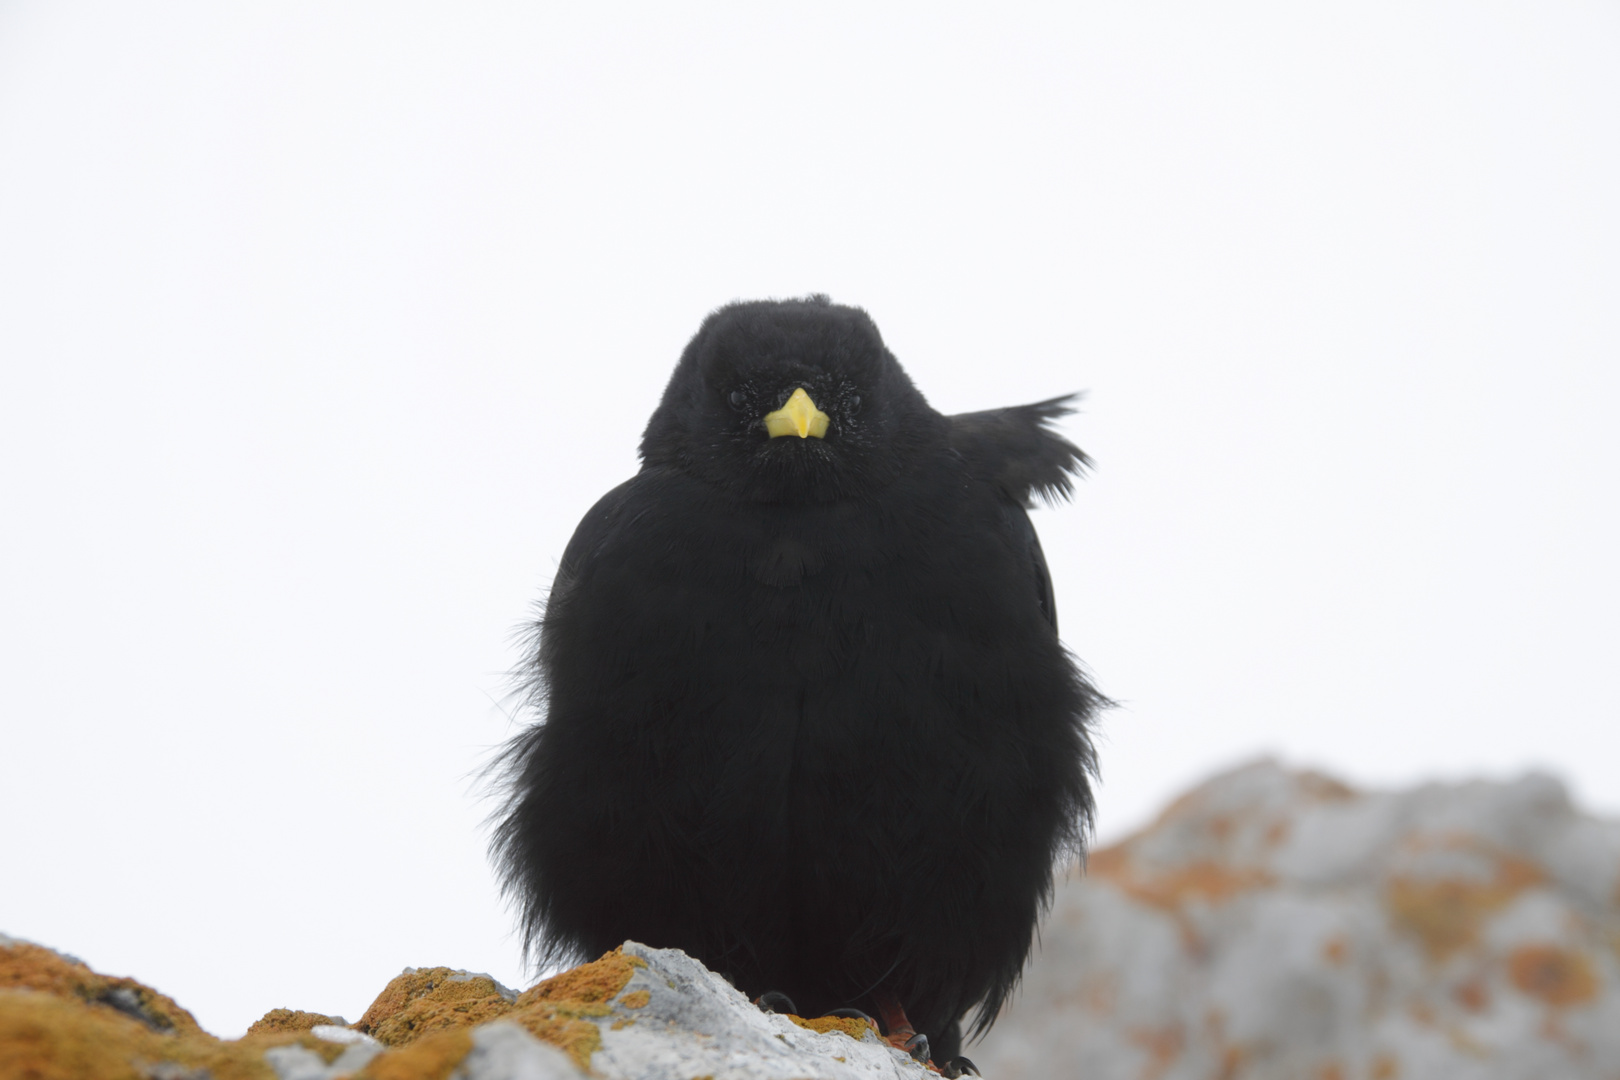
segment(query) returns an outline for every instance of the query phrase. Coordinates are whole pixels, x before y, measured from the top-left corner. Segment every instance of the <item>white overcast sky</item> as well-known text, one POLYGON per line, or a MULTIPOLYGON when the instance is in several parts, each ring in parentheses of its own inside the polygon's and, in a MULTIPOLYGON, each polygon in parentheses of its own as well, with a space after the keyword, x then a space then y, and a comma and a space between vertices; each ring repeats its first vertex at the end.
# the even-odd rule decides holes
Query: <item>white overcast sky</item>
POLYGON ((1102 724, 1101 832, 1115 838, 1209 771, 1267 752, 1372 785, 1551 769, 1593 810, 1620 813, 1620 483, 1620 7, 1612 2, 1321 3, 782 5, 16 4, 0 9, 0 927, 157 985, 227 1036, 276 1005, 356 1015, 403 965, 452 964, 525 980, 486 862, 476 772, 514 723, 499 706, 521 623, 589 504, 636 469, 635 445, 676 356, 707 310, 733 298, 825 293, 868 308, 925 395, 947 413, 1089 391, 1066 430, 1099 464, 1069 506, 1038 512, 1067 640, 1121 705, 1102 724))

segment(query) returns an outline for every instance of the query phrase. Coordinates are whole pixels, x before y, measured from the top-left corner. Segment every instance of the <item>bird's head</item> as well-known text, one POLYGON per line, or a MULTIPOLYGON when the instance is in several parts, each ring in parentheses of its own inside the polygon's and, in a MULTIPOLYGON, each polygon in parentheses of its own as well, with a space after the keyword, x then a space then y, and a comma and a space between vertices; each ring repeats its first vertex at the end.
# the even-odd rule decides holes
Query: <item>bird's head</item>
POLYGON ((789 503, 829 502, 875 494, 903 473, 925 448, 944 439, 944 419, 926 403, 884 344, 875 325, 863 310, 831 304, 823 295, 802 300, 738 302, 711 313, 687 347, 643 436, 640 452, 646 465, 675 468, 746 500, 789 503))

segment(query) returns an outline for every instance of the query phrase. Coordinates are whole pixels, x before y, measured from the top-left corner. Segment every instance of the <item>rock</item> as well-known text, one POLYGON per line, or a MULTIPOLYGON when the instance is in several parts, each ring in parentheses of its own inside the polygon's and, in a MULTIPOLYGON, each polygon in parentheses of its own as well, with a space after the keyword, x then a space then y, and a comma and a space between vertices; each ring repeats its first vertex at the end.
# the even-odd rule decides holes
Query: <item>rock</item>
MULTIPOLYGON (((0 940, 0 1077, 26 1077, 32 1080, 77 1080, 90 1077, 112 1080, 228 1080, 265 1075, 261 1047, 233 1051, 201 1030, 189 1013, 168 998, 135 980, 99 975, 74 958, 28 942, 7 938, 0 940)), ((315 1039, 309 1036, 284 1035, 281 1040, 315 1039)))
POLYGON ((516 1023, 496 1021, 475 1028, 471 1034, 472 1048, 453 1073, 451 1080, 573 1080, 583 1075, 576 1064, 563 1052, 537 1039, 516 1023))
POLYGON ((839 1080, 858 1077, 923 1080, 933 1075, 866 1027, 857 1041, 842 1024, 829 1032, 818 1032, 796 1018, 761 1012, 733 987, 679 950, 657 950, 627 942, 623 953, 640 961, 616 1002, 624 1009, 601 1026, 602 1045, 592 1059, 592 1068, 602 1076, 637 1080, 684 1080, 707 1075, 719 1080, 792 1080, 839 1080))
MULTIPOLYGON (((1434 784, 1403 792, 1359 793, 1332 779, 1263 762, 1220 776, 1176 801, 1151 828, 1093 856, 1087 873, 1063 882, 1018 1000, 971 1055, 990 1080, 1079 1077, 1089 1080, 1410 1080, 1414 1078, 1612 1080, 1620 1076, 1620 825, 1579 814, 1557 781, 1535 775, 1510 783, 1434 784)), ((0 1076, 60 1080, 339 1080, 581 1080, 742 1080, 925 1080, 930 1074, 859 1021, 763 1014, 730 985, 684 954, 632 943, 517 994, 487 975, 442 967, 409 968, 387 985, 354 1026, 324 1014, 274 1008, 240 1040, 215 1040, 178 1004, 137 980, 100 975, 73 957, 0 934, 0 1076)))
POLYGON ((1620 824, 1579 815, 1556 780, 1536 774, 1511 783, 1433 784, 1402 792, 1359 793, 1329 778, 1261 762, 1218 777, 1181 798, 1144 832, 1092 856, 1088 872, 1062 883, 1018 999, 971 1055, 992 1080, 1224 1077, 1230 1080, 1400 1078, 1612 1080, 1620 1074, 1620 824))
POLYGON ((328 1060, 324 1055, 303 1045, 285 1045, 268 1047, 263 1053, 264 1059, 274 1070, 279 1080, 331 1080, 357 1072, 384 1051, 381 1044, 369 1039, 362 1042, 351 1043, 335 1057, 328 1060))
POLYGON ((94 1014, 105 1018, 107 1011, 115 1012, 135 1021, 152 1032, 192 1034, 202 1031, 192 1016, 171 999, 132 979, 107 977, 93 972, 78 959, 29 942, 0 935, 0 988, 35 991, 96 1008, 94 1014))
POLYGON ((400 1045, 428 1032, 450 1028, 464 1027, 501 1016, 510 1011, 518 995, 486 974, 466 972, 444 967, 427 969, 407 968, 389 984, 355 1025, 356 1030, 371 1035, 387 1046, 400 1045))
POLYGON ((445 968, 408 969, 389 983, 358 1023, 347 1028, 328 1015, 273 1009, 242 1040, 221 1041, 203 1032, 180 1006, 138 982, 101 976, 76 960, 26 942, 0 938, 0 1076, 58 1080, 92 1077, 114 1080, 332 1080, 404 1080, 453 1077, 463 1080, 574 1080, 590 1075, 611 1080, 685 1080, 706 1076, 718 1080, 854 1079, 923 1080, 930 1074, 862 1023, 848 1020, 807 1021, 762 1012, 720 978, 678 950, 654 950, 634 943, 516 994, 488 976, 445 968))
POLYGON ((248 1034, 266 1034, 286 1032, 312 1031, 319 1027, 346 1029, 348 1024, 342 1018, 298 1010, 278 1008, 271 1010, 248 1028, 248 1034))

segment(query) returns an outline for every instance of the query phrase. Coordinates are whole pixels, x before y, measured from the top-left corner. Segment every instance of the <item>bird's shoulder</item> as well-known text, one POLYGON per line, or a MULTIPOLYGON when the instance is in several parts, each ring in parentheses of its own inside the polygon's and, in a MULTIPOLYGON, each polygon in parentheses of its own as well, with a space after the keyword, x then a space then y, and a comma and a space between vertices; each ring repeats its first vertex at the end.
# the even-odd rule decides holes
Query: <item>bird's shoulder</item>
POLYGON ((693 549, 723 541, 725 533, 736 531, 735 515, 728 514, 724 499, 711 486, 670 467, 649 466, 605 494, 584 514, 566 548, 557 571, 559 582, 590 575, 597 566, 619 567, 629 572, 683 558, 693 549))
POLYGON ((589 562, 623 517, 627 506, 634 502, 636 478, 633 477, 614 488, 600 498, 586 513, 579 523, 566 547, 558 568, 559 579, 577 575, 585 564, 589 562))
POLYGON ((970 475, 995 487, 1001 495, 1021 506, 1030 506, 1035 496, 1050 500, 1066 497, 1072 492, 1074 479, 1090 466, 1090 458, 1051 428, 1052 422, 1073 410, 1074 394, 1036 403, 948 416, 950 450, 961 459, 970 475))

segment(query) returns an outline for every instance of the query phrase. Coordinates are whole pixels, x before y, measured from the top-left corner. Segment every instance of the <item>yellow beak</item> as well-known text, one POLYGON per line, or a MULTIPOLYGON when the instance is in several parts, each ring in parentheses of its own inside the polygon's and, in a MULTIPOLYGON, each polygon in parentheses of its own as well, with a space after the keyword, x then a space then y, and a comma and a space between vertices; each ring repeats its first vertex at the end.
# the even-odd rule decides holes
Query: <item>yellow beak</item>
POLYGON ((801 387, 796 389, 782 408, 765 416, 764 422, 770 437, 796 435, 802 438, 808 437, 823 438, 829 423, 829 416, 818 409, 806 391, 801 387))

